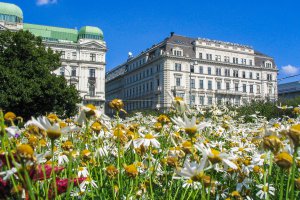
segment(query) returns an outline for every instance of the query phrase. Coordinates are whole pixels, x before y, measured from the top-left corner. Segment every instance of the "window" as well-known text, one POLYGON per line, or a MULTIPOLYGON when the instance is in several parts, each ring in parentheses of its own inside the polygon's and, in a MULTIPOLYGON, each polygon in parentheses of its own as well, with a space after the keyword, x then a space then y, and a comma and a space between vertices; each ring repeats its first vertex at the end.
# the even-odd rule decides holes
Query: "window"
POLYGON ((203 59, 203 57, 202 53, 199 53, 199 59, 203 59))
POLYGON ((200 89, 204 89, 204 81, 202 80, 200 80, 200 84, 199 87, 200 89))
POLYGON ((251 71, 249 74, 249 78, 252 79, 253 79, 253 73, 251 71))
POLYGON ((269 94, 272 94, 272 85, 269 85, 268 91, 269 89, 269 94))
POLYGON ((211 67, 208 67, 208 75, 211 75, 211 67))
POLYGON ((191 95, 191 103, 192 105, 195 104, 195 95, 191 95))
POLYGON ((199 73, 202 74, 203 74, 203 66, 200 66, 199 69, 199 73))
POLYGON ((194 73, 194 66, 192 65, 190 65, 190 72, 193 73, 194 73))
POLYGON ((253 65, 253 61, 251 60, 249 60, 249 65, 252 66, 253 65))
POLYGON ((210 80, 208 80, 208 90, 212 90, 212 81, 210 80))
POLYGON ((260 78, 260 74, 258 73, 256 73, 256 79, 259 80, 260 78))
POLYGON ((89 69, 89 77, 95 77, 95 69, 89 69))
POLYGON ((182 78, 176 78, 176 86, 180 86, 181 84, 180 85, 181 79, 182 78))
POLYGON ((71 70, 71 76, 75 77, 77 73, 76 72, 76 67, 72 67, 71 70))
POLYGON ((228 56, 224 56, 224 62, 230 62, 230 57, 228 56))
POLYGON ((246 88, 246 84, 243 84, 243 92, 246 93, 247 92, 246 88))
POLYGON ((173 55, 178 56, 182 56, 183 55, 181 50, 174 50, 173 48, 173 55))
POLYGON ((230 69, 225 69, 225 76, 229 77, 230 75, 230 69))
POLYGON ((221 61, 221 55, 215 55, 215 60, 217 61, 221 61))
POLYGON ((65 67, 63 65, 60 69, 60 74, 61 76, 65 76, 65 67))
POLYGON ((175 63, 175 71, 181 71, 181 64, 179 63, 175 63))
POLYGON ((221 82, 219 80, 217 83, 217 89, 220 90, 221 90, 221 82))
POLYGON ((250 93, 253 93, 253 85, 250 85, 250 93))
POLYGON ((206 59, 208 60, 212 60, 212 54, 206 54, 206 59))
POLYGON ((260 94, 260 85, 256 85, 256 89, 257 89, 256 93, 259 94, 260 94))
POLYGON ((216 68, 216 74, 217 76, 221 76, 221 68, 216 68))
POLYGON ((243 59, 242 57, 241 62, 243 65, 246 65, 246 59, 243 59))
POLYGON ((159 85, 160 87, 160 82, 158 78, 156 81, 158 87, 159 85))
POLYGON ((92 53, 90 55, 90 61, 96 61, 96 54, 92 53))
POLYGON ((95 95, 95 88, 92 84, 90 87, 89 85, 89 96, 94 97, 95 95))
POLYGON ((211 105, 212 105, 212 97, 208 97, 208 104, 211 105))
POLYGON ((272 81, 272 74, 267 74, 267 79, 268 81, 272 81))
POLYGON ((245 78, 246 78, 246 72, 244 70, 242 73, 242 77, 245 78))
POLYGON ((233 62, 234 64, 238 64, 238 58, 234 57, 233 58, 233 62))
POLYGON ((72 52, 72 59, 75 60, 77 59, 77 53, 76 52, 72 52))
POLYGON ((233 70, 233 75, 234 77, 238 77, 238 70, 233 70))
POLYGON ((265 65, 267 68, 272 68, 272 63, 268 62, 266 62, 265 65))
POLYGON ((200 96, 199 99, 199 101, 200 105, 204 105, 204 96, 200 96))
POLYGON ((193 89, 195 89, 195 79, 189 79, 191 80, 190 87, 193 89))
POLYGON ((61 51, 61 58, 63 58, 64 60, 65 56, 65 51, 61 51))
POLYGON ((230 83, 228 82, 226 82, 226 90, 230 90, 230 83))
POLYGON ((235 83, 235 91, 239 91, 239 84, 237 83, 235 83))

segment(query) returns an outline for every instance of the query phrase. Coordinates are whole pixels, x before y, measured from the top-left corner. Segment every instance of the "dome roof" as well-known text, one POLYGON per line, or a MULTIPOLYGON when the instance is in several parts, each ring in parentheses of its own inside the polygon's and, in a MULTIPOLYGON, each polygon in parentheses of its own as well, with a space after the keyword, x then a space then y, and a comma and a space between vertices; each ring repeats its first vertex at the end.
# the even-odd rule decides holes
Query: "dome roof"
POLYGON ((0 2, 0 14, 9 15, 16 16, 22 19, 23 19, 23 13, 21 9, 19 8, 21 7, 19 7, 14 4, 0 2))
POLYGON ((103 34, 102 30, 97 27, 87 26, 82 27, 79 31, 79 35, 88 34, 94 35, 98 35, 103 36, 103 34))

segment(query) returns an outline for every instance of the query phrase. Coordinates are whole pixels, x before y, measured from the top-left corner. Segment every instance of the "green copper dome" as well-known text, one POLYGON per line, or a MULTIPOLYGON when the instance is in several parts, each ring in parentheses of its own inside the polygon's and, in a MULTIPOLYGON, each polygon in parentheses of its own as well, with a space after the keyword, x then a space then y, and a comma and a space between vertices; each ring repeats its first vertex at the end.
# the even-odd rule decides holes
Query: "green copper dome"
POLYGON ((13 4, 0 2, 0 14, 4 15, 8 15, 15 16, 21 19, 23 19, 23 13, 21 9, 17 6, 13 4))
POLYGON ((103 34, 102 30, 97 27, 87 26, 82 27, 79 31, 79 39, 95 39, 102 40, 103 38, 103 34))

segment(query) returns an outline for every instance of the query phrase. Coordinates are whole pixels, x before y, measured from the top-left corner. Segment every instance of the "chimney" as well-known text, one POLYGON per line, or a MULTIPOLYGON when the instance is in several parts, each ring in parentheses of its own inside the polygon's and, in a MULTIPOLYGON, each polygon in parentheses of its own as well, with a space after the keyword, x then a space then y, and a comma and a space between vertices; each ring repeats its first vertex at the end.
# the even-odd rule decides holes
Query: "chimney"
POLYGON ((171 38, 174 34, 174 32, 171 32, 170 34, 171 38))

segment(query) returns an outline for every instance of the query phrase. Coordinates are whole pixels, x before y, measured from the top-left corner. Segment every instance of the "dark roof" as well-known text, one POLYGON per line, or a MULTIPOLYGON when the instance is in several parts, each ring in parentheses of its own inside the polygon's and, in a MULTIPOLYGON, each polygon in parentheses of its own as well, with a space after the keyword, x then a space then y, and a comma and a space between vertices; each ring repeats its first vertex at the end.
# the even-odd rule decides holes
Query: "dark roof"
POLYGON ((272 58, 271 57, 256 50, 255 49, 254 54, 258 56, 268 57, 272 58))

